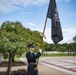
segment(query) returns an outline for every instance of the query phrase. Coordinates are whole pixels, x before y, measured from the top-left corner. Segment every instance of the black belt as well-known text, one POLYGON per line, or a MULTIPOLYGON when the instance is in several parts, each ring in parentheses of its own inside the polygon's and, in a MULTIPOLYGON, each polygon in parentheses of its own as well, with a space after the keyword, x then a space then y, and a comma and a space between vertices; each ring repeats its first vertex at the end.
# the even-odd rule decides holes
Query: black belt
POLYGON ((30 62, 29 65, 36 65, 36 63, 30 62))

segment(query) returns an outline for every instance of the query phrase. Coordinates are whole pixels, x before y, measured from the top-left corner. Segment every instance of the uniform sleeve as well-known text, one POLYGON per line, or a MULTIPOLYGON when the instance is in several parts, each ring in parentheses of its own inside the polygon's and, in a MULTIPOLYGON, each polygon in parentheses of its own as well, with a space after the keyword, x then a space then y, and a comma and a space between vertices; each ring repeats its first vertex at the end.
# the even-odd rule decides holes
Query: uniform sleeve
POLYGON ((36 55, 37 59, 38 58, 42 55, 41 54, 39 51, 36 55))

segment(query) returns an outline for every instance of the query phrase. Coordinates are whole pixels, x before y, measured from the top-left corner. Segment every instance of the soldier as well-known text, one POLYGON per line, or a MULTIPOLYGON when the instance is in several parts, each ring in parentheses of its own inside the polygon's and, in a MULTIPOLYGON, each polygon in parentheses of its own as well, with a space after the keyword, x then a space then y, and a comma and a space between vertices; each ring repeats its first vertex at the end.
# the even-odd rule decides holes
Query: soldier
POLYGON ((26 57, 28 62, 27 73, 27 75, 38 75, 37 65, 38 63, 37 64, 37 60, 41 55, 41 50, 38 50, 40 51, 36 54, 35 55, 34 50, 35 48, 33 44, 29 44, 28 46, 29 50, 30 51, 26 53, 26 57))

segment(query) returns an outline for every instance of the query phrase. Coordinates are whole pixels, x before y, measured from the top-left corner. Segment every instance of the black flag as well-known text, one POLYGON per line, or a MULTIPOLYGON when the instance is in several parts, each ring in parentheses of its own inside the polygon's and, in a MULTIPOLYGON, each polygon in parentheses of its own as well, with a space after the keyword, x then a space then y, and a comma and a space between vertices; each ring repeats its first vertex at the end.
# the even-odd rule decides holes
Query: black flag
POLYGON ((47 14, 47 18, 50 18, 51 20, 52 25, 51 29, 52 27, 51 32, 51 36, 54 43, 56 44, 62 40, 63 40, 63 37, 61 27, 60 21, 57 9, 56 1, 54 0, 50 0, 49 6, 47 14))

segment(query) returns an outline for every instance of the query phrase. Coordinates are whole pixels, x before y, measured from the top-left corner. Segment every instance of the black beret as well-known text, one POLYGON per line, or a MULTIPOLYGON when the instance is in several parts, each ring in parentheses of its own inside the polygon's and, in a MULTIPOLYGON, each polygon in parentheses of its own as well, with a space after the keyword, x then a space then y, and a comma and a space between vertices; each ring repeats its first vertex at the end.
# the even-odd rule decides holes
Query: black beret
POLYGON ((28 48, 33 47, 31 48, 35 48, 34 44, 30 44, 29 43, 28 48))

